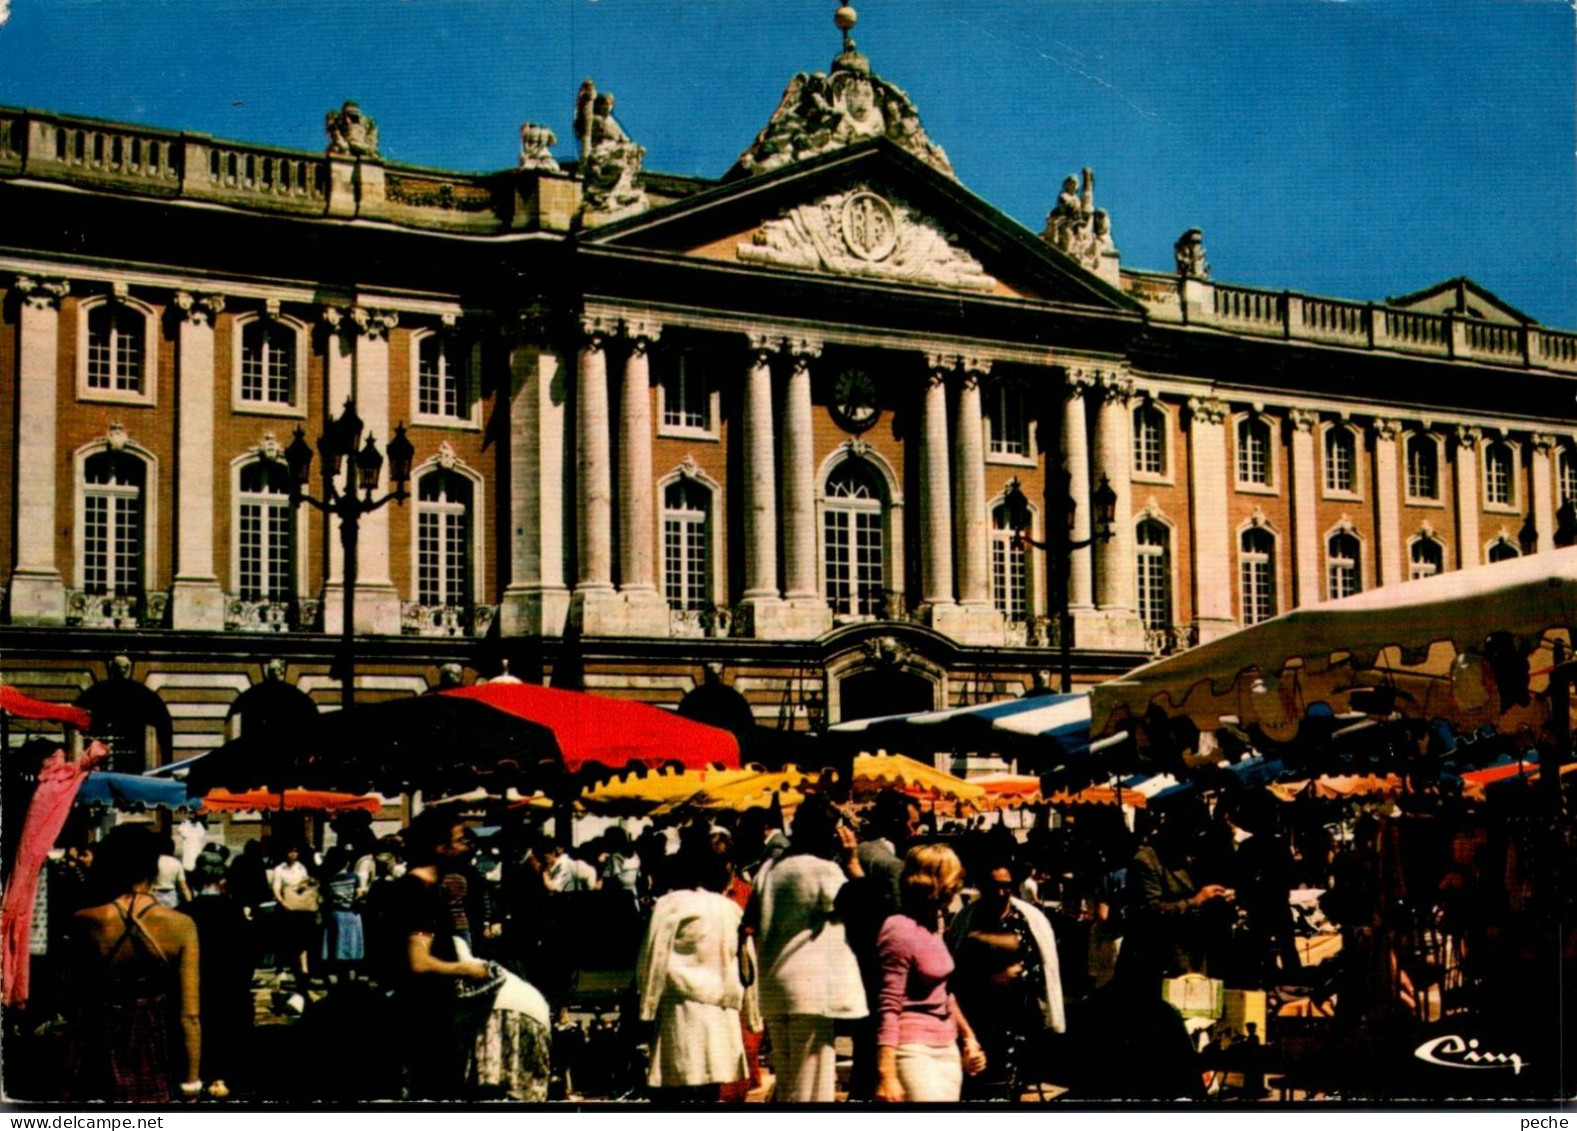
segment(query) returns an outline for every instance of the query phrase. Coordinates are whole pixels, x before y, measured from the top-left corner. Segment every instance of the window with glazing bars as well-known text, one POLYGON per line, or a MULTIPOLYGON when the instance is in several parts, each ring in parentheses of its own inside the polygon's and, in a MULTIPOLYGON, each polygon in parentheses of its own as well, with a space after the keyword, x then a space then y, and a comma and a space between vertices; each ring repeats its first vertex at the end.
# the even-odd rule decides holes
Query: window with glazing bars
POLYGON ((140 460, 122 453, 104 452, 87 459, 84 472, 83 591, 97 595, 135 595, 142 591, 143 511, 143 488, 146 472, 140 460))
POLYGON ((1240 541, 1240 567, 1242 618, 1244 625, 1256 624, 1275 615, 1276 602, 1275 589, 1275 539, 1268 531, 1256 528, 1244 531, 1240 541))
POLYGON ((1410 580, 1418 580, 1439 574, 1443 567, 1443 551, 1440 543, 1429 537, 1419 537, 1412 544, 1410 554, 1410 580))
POLYGON ((274 322, 258 319, 245 324, 242 333, 241 397, 243 402, 287 406, 293 404, 295 385, 296 342, 294 331, 289 327, 274 322))
POLYGON ((1240 483, 1254 485, 1268 485, 1270 481, 1270 434, 1268 425, 1260 419, 1249 418, 1239 421, 1237 431, 1237 478, 1240 483))
POLYGON ((1022 621, 1028 617, 1027 553, 1024 547, 1009 526, 1006 506, 998 506, 993 512, 993 529, 991 535, 991 574, 993 601, 997 609, 1008 621, 1022 621))
POLYGON ((1165 524, 1152 519, 1140 523, 1136 532, 1136 574, 1140 619, 1147 628, 1165 628, 1171 625, 1170 592, 1171 586, 1170 533, 1165 524))
POLYGON ((1557 452, 1560 504, 1577 500, 1577 452, 1569 447, 1563 447, 1557 452))
POLYGON ((670 608, 683 611, 701 610, 710 603, 710 539, 709 534, 710 492, 699 483, 680 481, 670 485, 664 492, 663 537, 664 594, 670 608))
POLYGON ((1424 499, 1437 499, 1439 492, 1438 459, 1438 446, 1433 438, 1426 435, 1413 435, 1407 440, 1407 489, 1409 497, 1424 499))
POLYGON ((1361 591, 1360 544, 1355 536, 1343 532, 1332 536, 1328 543, 1327 565, 1328 571, 1328 597, 1333 600, 1349 596, 1361 591))
POLYGON ((1325 434, 1325 488, 1330 492, 1352 493, 1354 489, 1355 468, 1355 438, 1352 432, 1343 427, 1333 426, 1325 434))
POLYGON ((145 321, 139 312, 113 302, 106 302, 93 307, 88 315, 87 385, 91 389, 138 393, 142 392, 145 321))
POLYGON ((288 471, 277 464, 260 460, 243 467, 239 479, 239 521, 238 534, 240 599, 247 601, 280 601, 293 595, 294 532, 294 510, 289 501, 288 471))
POLYGON ((667 427, 701 431, 710 430, 710 397, 703 367, 696 354, 686 351, 678 354, 663 384, 662 424, 667 427))
POLYGON ((440 470, 428 473, 419 481, 417 508, 417 598, 419 605, 468 607, 471 600, 469 576, 471 501, 471 482, 457 473, 440 470))
POLYGON ((421 337, 418 348, 418 414, 466 420, 471 413, 466 385, 466 358, 463 343, 446 334, 429 334, 421 337))
POLYGON ((875 474, 860 461, 846 460, 829 477, 824 513, 826 596, 835 614, 850 616, 874 616, 881 610, 884 584, 884 497, 875 474))
POLYGON ((1157 475, 1164 474, 1166 457, 1165 443, 1166 437, 1166 416, 1160 409, 1150 404, 1142 404, 1133 411, 1134 472, 1157 475))
POLYGON ((1502 443, 1493 443, 1485 448, 1484 463, 1486 498, 1489 504, 1509 505, 1513 503, 1512 473, 1513 457, 1508 446, 1502 443))
POLYGON ((1029 453, 1028 423, 1023 390, 1010 382, 999 381, 991 391, 988 403, 988 420, 990 439, 990 450, 993 454, 1024 455, 1029 453))

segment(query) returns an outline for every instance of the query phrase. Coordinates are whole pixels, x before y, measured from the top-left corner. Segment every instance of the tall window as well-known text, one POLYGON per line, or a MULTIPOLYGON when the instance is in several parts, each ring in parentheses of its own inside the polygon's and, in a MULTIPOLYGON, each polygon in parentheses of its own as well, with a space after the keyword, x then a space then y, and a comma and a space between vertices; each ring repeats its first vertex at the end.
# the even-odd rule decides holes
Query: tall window
POLYGON ((1165 524, 1153 519, 1147 519, 1139 524, 1136 531, 1136 568, 1138 601, 1140 618, 1145 627, 1154 629, 1170 627, 1172 621, 1171 596, 1170 532, 1165 524))
POLYGON ((1408 437, 1406 448, 1407 474, 1407 492, 1409 497, 1421 499, 1439 499, 1438 446, 1434 438, 1426 434, 1416 434, 1408 437))
POLYGON ((681 610, 700 610, 710 602, 710 525, 711 493, 703 485, 681 478, 665 490, 663 500, 664 593, 671 608, 681 610))
POLYGON ((1567 445, 1558 449, 1557 457, 1559 494, 1559 504, 1577 501, 1577 451, 1567 445))
POLYGON ((424 474, 418 482, 416 510, 417 526, 417 600, 420 605, 465 607, 471 603, 470 566, 471 524, 473 489, 470 481, 456 472, 439 469, 424 474))
POLYGON ((1027 553, 1010 526, 1006 504, 996 506, 992 513, 991 552, 991 573, 993 600, 996 608, 1010 621, 1023 621, 1028 615, 1027 553))
POLYGON ((467 384, 467 359, 464 343, 457 338, 447 334, 432 333, 419 338, 418 355, 417 410, 420 415, 464 420, 470 417, 470 402, 467 384))
POLYGON ((1241 420, 1237 428, 1237 479, 1240 484, 1266 486, 1270 485, 1270 426, 1261 419, 1249 417, 1241 420))
POLYGON ((282 466, 269 460, 258 460, 243 467, 239 475, 238 514, 239 595, 244 601, 280 601, 289 599, 294 594, 294 509, 290 504, 288 471, 282 466))
POLYGON ((1325 457, 1325 487, 1328 492, 1353 493, 1355 481, 1356 446, 1354 434, 1348 429, 1338 425, 1326 430, 1324 447, 1325 457))
POLYGON ((1362 590, 1360 544, 1356 536, 1344 532, 1332 535, 1327 544, 1328 597, 1332 600, 1350 596, 1362 590))
POLYGON ((83 570, 82 587, 89 594, 135 595, 143 591, 142 560, 144 544, 144 491, 147 470, 142 461, 124 452, 106 451, 88 458, 84 466, 83 570))
POLYGON ((1166 414, 1154 404, 1144 403, 1134 410, 1132 423, 1133 433, 1134 471, 1142 474, 1161 475, 1165 473, 1166 461, 1166 414))
POLYGON ((1274 616, 1276 611, 1275 576, 1275 538, 1269 531, 1255 527, 1244 531, 1240 540, 1240 563, 1242 618, 1244 625, 1255 624, 1274 616))
POLYGON ((88 336, 87 347, 87 385, 89 389, 137 393, 143 392, 146 321, 140 312, 116 302, 105 302, 91 308, 87 317, 88 336))
POLYGON ((986 410, 990 440, 989 449, 992 454, 1024 456, 1030 455, 1028 418, 1023 390, 1011 381, 997 381, 988 392, 986 410))
POLYGON ((245 323, 242 331, 241 378, 240 396, 243 403, 290 406, 294 403, 296 372, 296 333, 289 327, 266 319, 256 319, 245 323))
POLYGON ((1513 484, 1513 461, 1511 449, 1503 441, 1488 444, 1484 451, 1484 469, 1486 502, 1491 505, 1510 505, 1514 503, 1513 484))
POLYGON ((1508 539, 1500 538, 1489 547, 1488 554, 1489 563, 1496 563, 1511 560, 1521 556, 1518 550, 1508 539))
POLYGON ((1443 550, 1441 544, 1431 537, 1419 537, 1412 544, 1410 552, 1410 580, 1416 580, 1437 575, 1443 571, 1443 550))
POLYGON ((881 609, 884 584, 884 494, 878 472, 863 460, 851 459, 841 462, 828 478, 824 510, 826 598, 835 614, 849 616, 876 616, 881 609))
POLYGON ((662 425, 668 428, 698 431, 711 431, 710 397, 704 369, 697 355, 690 351, 680 351, 662 383, 662 425))

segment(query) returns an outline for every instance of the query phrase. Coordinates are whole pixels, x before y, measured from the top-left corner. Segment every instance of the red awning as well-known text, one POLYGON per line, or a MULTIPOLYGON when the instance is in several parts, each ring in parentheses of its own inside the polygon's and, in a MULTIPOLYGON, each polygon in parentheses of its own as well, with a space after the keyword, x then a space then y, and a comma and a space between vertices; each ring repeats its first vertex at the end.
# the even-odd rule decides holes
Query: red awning
POLYGON ((91 725, 90 713, 80 708, 66 704, 47 702, 30 697, 9 686, 0 685, 0 710, 14 717, 26 719, 63 722, 85 732, 91 725))
POLYGON ((551 729, 558 742, 566 771, 574 772, 588 761, 619 769, 634 761, 654 768, 673 761, 693 770, 712 764, 734 769, 740 765, 739 745, 731 732, 694 722, 647 704, 519 682, 500 681, 447 691, 440 694, 472 699, 551 729))

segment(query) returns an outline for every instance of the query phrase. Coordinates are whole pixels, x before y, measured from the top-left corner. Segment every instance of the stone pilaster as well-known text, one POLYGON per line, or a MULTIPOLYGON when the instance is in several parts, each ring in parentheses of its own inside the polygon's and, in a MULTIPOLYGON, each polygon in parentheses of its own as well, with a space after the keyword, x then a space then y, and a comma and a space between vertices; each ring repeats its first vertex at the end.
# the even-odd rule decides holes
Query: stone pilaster
POLYGON ((1481 429, 1475 426, 1457 426, 1454 434, 1456 457, 1455 471, 1458 568, 1465 569, 1482 565, 1484 552, 1480 542, 1480 493, 1477 455, 1482 435, 1481 429))
POLYGON ((791 366, 785 391, 781 467, 783 518, 785 608, 776 635, 795 638, 814 638, 831 628, 831 612, 820 592, 817 573, 816 473, 811 392, 811 367, 822 351, 821 342, 799 338, 786 343, 791 366))
POLYGON ((981 387, 990 368, 990 362, 966 357, 957 360, 961 375, 953 433, 954 476, 953 523, 955 535, 954 557, 958 604, 937 606, 930 615, 933 628, 963 643, 973 645, 1000 645, 1004 640, 1004 620, 992 601, 989 565, 989 527, 985 481, 985 448, 981 387))
POLYGON ((1402 429, 1401 421, 1377 417, 1373 424, 1376 528, 1374 538, 1376 544, 1377 584, 1382 586, 1407 580, 1407 567, 1403 560, 1403 533, 1401 529, 1398 439, 1402 429))
POLYGON ((565 493, 563 489, 563 462, 566 445, 567 412, 561 391, 568 382, 568 361, 555 349, 543 314, 539 311, 523 311, 506 331, 510 361, 508 450, 510 529, 510 575, 500 606, 500 632, 506 636, 561 636, 569 620, 570 594, 565 582, 565 493))
MULTIPOLYGON (((1064 387, 1065 399, 1061 436, 1062 455, 1068 474, 1068 495, 1075 502, 1074 521, 1070 536, 1073 541, 1089 540, 1092 531, 1090 457, 1087 405, 1094 382, 1094 374, 1084 370, 1068 370, 1064 387)), ((1077 618, 1095 608, 1092 554, 1076 550, 1069 559, 1068 608, 1077 618)), ((1063 521, 1063 515, 1047 515, 1047 521, 1063 521)))
POLYGON ((60 301, 70 291, 67 280, 18 277, 14 288, 21 294, 17 373, 18 387, 16 433, 16 563, 9 585, 9 617, 12 624, 61 625, 65 618, 65 587, 55 556, 56 536, 61 524, 57 509, 58 440, 57 425, 59 330, 60 301))
POLYGON ((1204 643, 1231 632, 1236 626, 1232 613, 1232 566, 1235 559, 1228 522, 1228 488, 1230 483, 1225 429, 1228 406, 1216 398, 1192 398, 1189 403, 1191 527, 1192 554, 1194 565, 1194 603, 1198 642, 1204 643))
POLYGON ((1532 512, 1537 529, 1536 552, 1544 552, 1555 548, 1556 504, 1554 473, 1554 452, 1558 439, 1552 435, 1535 433, 1529 437, 1531 488, 1533 508, 1532 512))
MULTIPOLYGON (((1093 479, 1098 483, 1103 477, 1118 498, 1111 539, 1096 542, 1089 552, 1095 556, 1097 616, 1080 623, 1079 646, 1119 650, 1143 650, 1146 638, 1136 608, 1133 513, 1135 508, 1131 481, 1132 455, 1131 424, 1132 383, 1122 373, 1114 371, 1102 374, 1095 440, 1093 479)), ((1079 499, 1079 510, 1093 510, 1091 497, 1079 499)))
POLYGON ((951 499, 950 450, 947 411, 947 381, 956 361, 950 357, 934 356, 928 359, 929 373, 922 403, 919 455, 920 473, 922 599, 930 621, 934 624, 936 608, 954 604, 953 535, 951 499))
POLYGON ((1318 414, 1308 409, 1295 408, 1289 411, 1292 485, 1292 516, 1294 551, 1294 594, 1296 607, 1305 607, 1322 601, 1320 535, 1317 514, 1317 462, 1315 457, 1314 434, 1318 421, 1318 414))
POLYGON ((173 307, 179 318, 177 361, 178 372, 176 493, 175 500, 175 566, 170 605, 171 627, 184 630, 223 630, 225 597, 214 566, 214 532, 218 517, 215 509, 213 436, 215 420, 216 379, 214 345, 214 320, 224 307, 223 296, 176 292, 173 307))

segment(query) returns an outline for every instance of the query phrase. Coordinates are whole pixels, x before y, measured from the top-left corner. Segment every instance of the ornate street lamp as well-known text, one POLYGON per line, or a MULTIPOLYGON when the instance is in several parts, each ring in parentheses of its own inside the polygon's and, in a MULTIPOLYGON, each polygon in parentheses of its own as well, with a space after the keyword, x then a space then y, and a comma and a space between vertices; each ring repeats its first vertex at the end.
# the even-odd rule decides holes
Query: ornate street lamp
POLYGON ((289 472, 292 505, 308 504, 328 515, 339 517, 344 559, 344 597, 341 650, 337 673, 342 685, 342 707, 349 710, 354 704, 354 613, 359 525, 361 518, 392 501, 402 504, 408 497, 408 485, 415 453, 401 423, 387 449, 391 491, 375 499, 386 460, 370 433, 362 440, 363 424, 349 398, 340 416, 329 423, 315 445, 322 459, 323 487, 321 499, 306 493, 314 453, 299 426, 284 454, 289 472), (342 468, 345 474, 343 487, 339 481, 342 468))
POLYGON ((1052 592, 1057 602, 1058 640, 1062 693, 1070 693, 1072 689, 1071 660, 1072 625, 1069 609, 1068 585, 1072 553, 1089 548, 1097 542, 1108 543, 1115 535, 1114 527, 1118 497, 1104 474, 1092 496, 1097 524, 1091 538, 1078 540, 1072 538, 1078 504, 1069 490, 1070 475, 1063 470, 1057 479, 1060 490, 1066 501, 1065 528, 1047 542, 1037 541, 1030 536, 1032 525, 1030 508, 1017 479, 1010 480, 1004 498, 1008 522, 1017 548, 1028 546, 1049 552, 1054 573, 1052 592))

